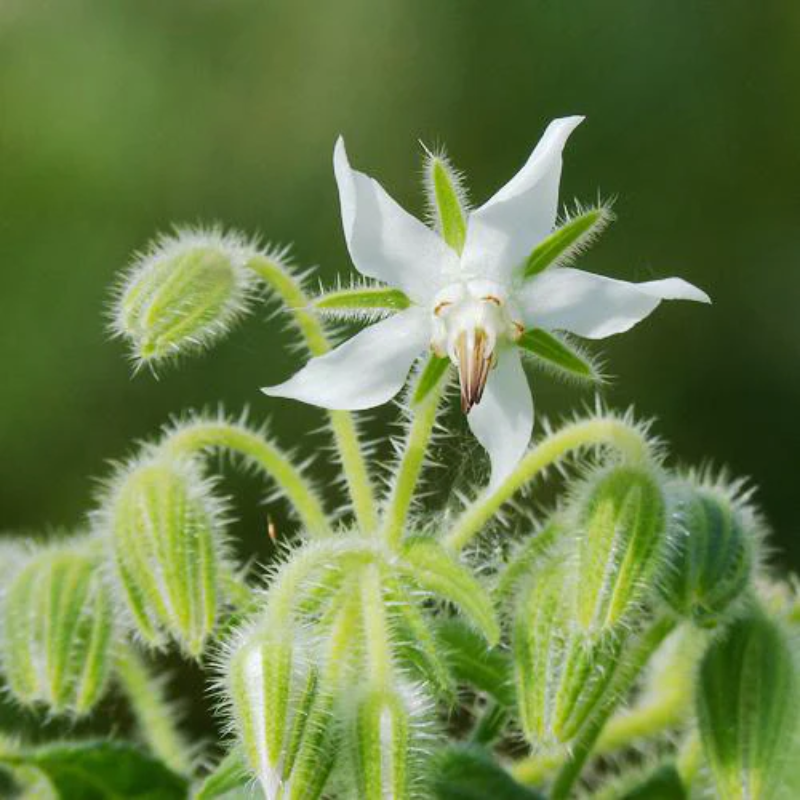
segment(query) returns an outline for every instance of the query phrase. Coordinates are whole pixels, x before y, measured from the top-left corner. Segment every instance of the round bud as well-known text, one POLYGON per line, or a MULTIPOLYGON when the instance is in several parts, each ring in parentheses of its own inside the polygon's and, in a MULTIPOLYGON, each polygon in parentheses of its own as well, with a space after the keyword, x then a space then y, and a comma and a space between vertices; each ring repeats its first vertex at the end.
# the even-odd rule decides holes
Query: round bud
POLYGON ((630 612, 635 611, 654 589, 654 585, 659 579, 666 561, 665 508, 661 487, 652 472, 644 467, 617 466, 592 475, 574 504, 575 524, 578 538, 577 559, 577 620, 582 629, 594 631, 608 630, 619 624, 630 612))
POLYGON ((767 800, 778 795, 782 781, 783 767, 790 761, 796 728, 796 715, 798 708, 798 675, 789 643, 781 628, 757 610, 751 610, 743 617, 734 620, 721 636, 710 645, 701 665, 697 695, 697 715, 703 747, 713 775, 719 797, 723 800, 767 800))
POLYGON ((98 554, 84 543, 43 548, 32 555, 10 583, 4 598, 2 613, 3 642, 2 665, 11 693, 25 705, 44 703, 54 712, 82 715, 88 712, 103 694, 111 666, 111 649, 113 634, 113 617, 107 589, 101 578, 98 554))
POLYGON ((220 601, 219 570, 225 558, 224 530, 225 524, 225 506, 216 496, 214 483, 203 477, 197 464, 190 459, 155 456, 124 468, 114 483, 104 504, 104 525, 110 537, 117 580, 136 629, 145 642, 156 647, 164 646, 166 638, 176 641, 186 654, 196 658, 202 653, 215 624, 220 601))
POLYGON ((668 525, 671 550, 671 565, 659 585, 665 599, 674 611, 703 627, 715 626, 749 585, 754 563, 755 531, 747 528, 753 525, 749 512, 738 508, 720 489, 679 481, 667 488, 671 512, 668 525))
POLYGON ((216 231, 190 230, 162 238, 143 254, 136 258, 120 287, 113 309, 112 326, 115 333, 129 341, 137 363, 157 363, 174 356, 204 348, 215 339, 225 334, 248 307, 254 275, 244 266, 258 252, 241 237, 216 231))

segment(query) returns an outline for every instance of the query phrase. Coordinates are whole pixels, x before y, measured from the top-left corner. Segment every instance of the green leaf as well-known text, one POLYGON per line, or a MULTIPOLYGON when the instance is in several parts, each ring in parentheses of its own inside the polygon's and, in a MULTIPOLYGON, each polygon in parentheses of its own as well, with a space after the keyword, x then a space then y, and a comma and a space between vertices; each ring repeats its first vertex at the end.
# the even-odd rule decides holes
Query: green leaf
POLYGON ((462 620, 455 617, 438 621, 436 629, 436 636, 446 653, 446 659, 453 674, 461 682, 466 683, 489 695, 504 708, 513 708, 515 704, 515 695, 513 679, 513 667, 509 653, 497 648, 487 648, 485 640, 462 620))
POLYGON ((349 289, 343 289, 327 293, 318 297, 313 300, 313 307, 319 310, 344 311, 378 310, 395 311, 407 309, 411 304, 409 298, 400 290, 391 288, 363 286, 349 289))
POLYGON ((533 790, 518 783, 499 765, 485 749, 475 746, 454 746, 445 749, 437 756, 434 764, 433 795, 438 800, 485 800, 490 797, 494 800, 544 800, 544 796, 533 790))
POLYGON ((614 218, 608 206, 601 205, 578 213, 564 223, 533 249, 525 264, 522 273, 524 279, 529 279, 540 273, 556 262, 564 263, 588 247, 614 218))
POLYGON ((204 780, 194 792, 192 796, 194 800, 212 800, 216 798, 226 798, 226 799, 251 797, 256 798, 259 790, 249 788, 252 782, 250 773, 247 767, 244 754, 240 748, 235 748, 229 752, 211 773, 204 780))
POLYGON ((425 365, 417 382, 414 392, 412 403, 414 405, 419 405, 430 393, 436 387, 443 376, 448 369, 450 362, 448 358, 441 358, 435 355, 431 355, 425 365))
POLYGON ((107 741, 88 741, 72 743, 61 743, 12 754, 3 754, 1 761, 12 767, 34 767, 43 773, 61 798, 68 800, 182 800, 188 797, 188 783, 160 762, 128 743, 107 741))
POLYGON ((446 243, 458 253, 462 252, 466 237, 466 217, 462 200, 463 193, 459 176, 446 159, 440 156, 432 155, 427 160, 426 169, 427 189, 436 220, 437 227, 446 243))
POLYGON ((681 781, 678 771, 674 765, 670 764, 659 767, 640 784, 630 789, 619 797, 619 800, 686 800, 688 794, 681 781))
POLYGON ((594 363, 582 352, 562 339, 541 329, 532 329, 524 332, 517 342, 518 346, 534 355, 567 376, 583 380, 600 381, 602 377, 594 363))
POLYGON ((454 559, 441 545, 429 539, 420 538, 410 540, 403 549, 403 554, 406 564, 401 565, 415 584, 444 600, 455 604, 473 623, 483 634, 490 644, 498 643, 500 635, 500 628, 491 599, 486 591, 467 568, 454 559))

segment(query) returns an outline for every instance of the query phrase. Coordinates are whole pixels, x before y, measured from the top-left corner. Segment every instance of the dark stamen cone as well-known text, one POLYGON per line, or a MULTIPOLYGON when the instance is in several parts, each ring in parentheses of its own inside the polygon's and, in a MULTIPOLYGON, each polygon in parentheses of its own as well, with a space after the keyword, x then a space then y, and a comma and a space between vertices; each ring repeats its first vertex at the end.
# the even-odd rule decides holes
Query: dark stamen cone
POLYGON ((488 338, 483 330, 477 328, 471 338, 466 332, 462 332, 458 338, 456 347, 461 391, 461 402, 462 412, 466 414, 481 400, 492 363, 492 355, 487 348, 488 338))

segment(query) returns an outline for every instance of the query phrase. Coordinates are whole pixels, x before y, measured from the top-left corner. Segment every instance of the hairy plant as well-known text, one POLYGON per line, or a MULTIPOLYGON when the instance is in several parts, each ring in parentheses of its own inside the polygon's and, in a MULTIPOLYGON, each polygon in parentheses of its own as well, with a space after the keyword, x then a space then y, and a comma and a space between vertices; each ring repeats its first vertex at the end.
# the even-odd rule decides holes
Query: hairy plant
POLYGON ((139 797, 409 800, 413 798, 680 798, 712 792, 723 798, 780 798, 796 786, 798 678, 792 634, 800 622, 797 584, 774 577, 765 561, 765 525, 745 485, 706 472, 675 470, 647 424, 601 407, 531 436, 534 411, 521 357, 583 382, 602 379, 597 363, 572 337, 599 338, 626 331, 666 299, 708 300, 703 292, 676 278, 629 285, 571 267, 613 219, 608 206, 581 207, 556 220, 562 149, 580 117, 553 122, 521 172, 480 208, 469 209, 464 178, 441 152, 424 154, 429 227, 407 215, 374 180, 351 169, 341 140, 334 155, 346 241, 362 276, 314 297, 282 251, 219 229, 177 230, 137 256, 113 295, 112 328, 129 346, 136 370, 207 349, 258 301, 277 301, 311 360, 289 380, 264 391, 324 407, 344 491, 322 489, 311 462, 299 462, 265 429, 226 415, 186 414, 114 467, 88 517, 88 530, 44 542, 6 537, 0 550, 0 666, 8 696, 44 727, 39 737, 0 733, 0 768, 20 797, 104 798, 139 797), (273 564, 254 569, 238 562, 230 530, 232 507, 213 472, 219 453, 265 478, 269 504, 286 503, 296 523, 273 564), (448 434, 441 411, 457 376, 463 412, 490 461, 485 480, 465 490, 443 492, 433 446, 448 434), (183 722, 162 657, 172 651, 201 671, 216 701, 220 741, 193 740, 183 722), (391 459, 375 458, 351 412, 391 400, 408 384, 399 401, 401 426, 391 459), (108 717, 108 694, 124 696, 137 727, 128 736, 108 717), (45 722, 62 718, 96 731, 94 738, 72 734, 46 741, 45 722), (355 336, 333 348, 329 320, 367 323, 355 336), (547 478, 559 494, 546 510, 531 497, 538 482, 547 478))

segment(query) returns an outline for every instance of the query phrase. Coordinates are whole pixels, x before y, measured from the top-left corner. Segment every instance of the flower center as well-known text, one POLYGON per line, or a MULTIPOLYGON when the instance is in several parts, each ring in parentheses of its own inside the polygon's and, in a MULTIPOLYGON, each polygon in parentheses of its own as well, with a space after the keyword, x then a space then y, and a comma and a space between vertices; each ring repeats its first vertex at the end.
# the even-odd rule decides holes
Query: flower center
POLYGON ((498 344, 505 340, 517 340, 523 331, 522 324, 512 319, 504 288, 500 285, 487 280, 470 280, 450 284, 436 295, 433 306, 434 323, 431 347, 440 358, 447 356, 458 367, 461 392, 462 412, 467 413, 481 400, 491 367, 495 364, 498 344))

